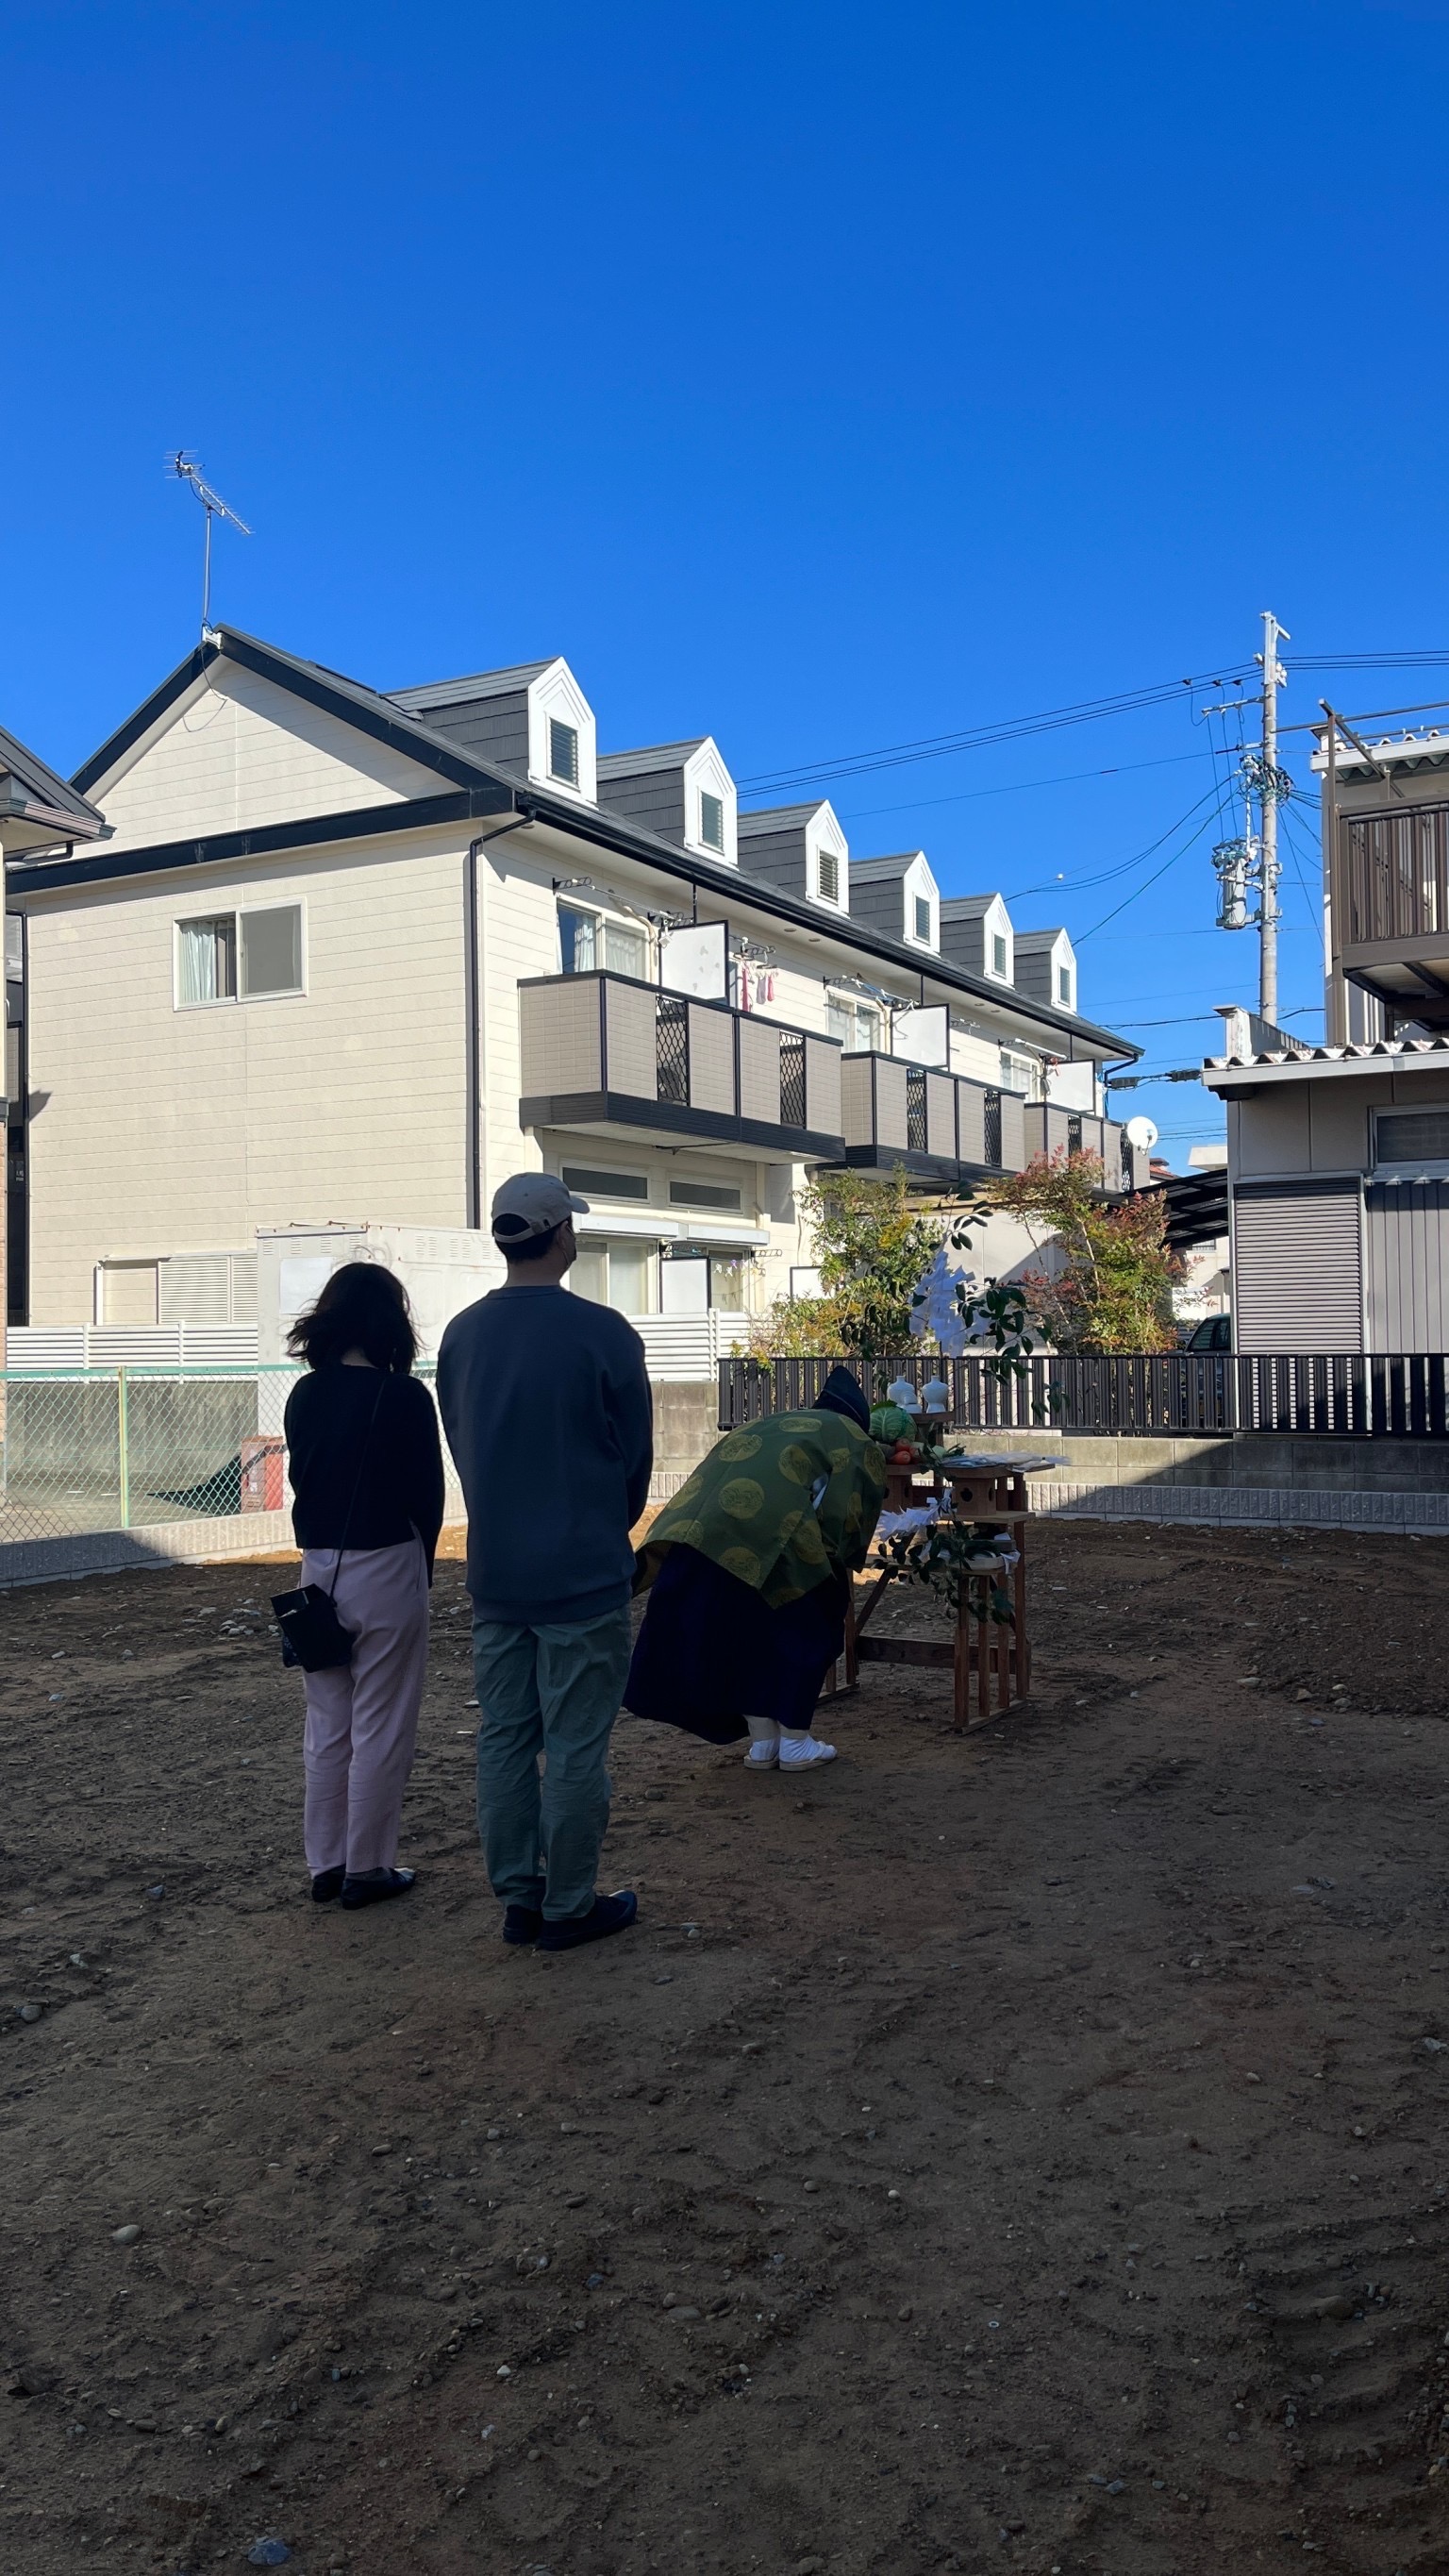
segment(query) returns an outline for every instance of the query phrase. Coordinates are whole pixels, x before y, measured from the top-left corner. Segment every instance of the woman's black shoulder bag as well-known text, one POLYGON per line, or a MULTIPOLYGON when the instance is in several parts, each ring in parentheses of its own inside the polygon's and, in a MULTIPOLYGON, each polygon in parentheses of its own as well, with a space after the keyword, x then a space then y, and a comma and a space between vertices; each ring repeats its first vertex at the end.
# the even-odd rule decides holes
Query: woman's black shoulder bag
POLYGON ((270 1599, 281 1632, 283 1664, 310 1672, 350 1665, 354 1642, 352 1634, 343 1627, 335 1606, 335 1587, 387 1378, 383 1373, 368 1423, 329 1588, 310 1583, 270 1599))

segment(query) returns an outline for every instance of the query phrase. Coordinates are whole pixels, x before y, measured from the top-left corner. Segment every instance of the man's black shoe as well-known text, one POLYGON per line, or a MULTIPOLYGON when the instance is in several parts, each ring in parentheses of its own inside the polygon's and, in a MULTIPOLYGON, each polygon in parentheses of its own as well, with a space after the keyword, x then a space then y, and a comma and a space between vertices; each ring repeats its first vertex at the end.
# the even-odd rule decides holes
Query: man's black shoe
POLYGON ((596 1896, 591 1911, 582 1917, 555 1922, 545 1921, 536 1945, 539 1952, 565 1951, 609 1936, 630 1927, 636 1919, 638 1908, 637 1895, 631 1890, 624 1890, 608 1896, 596 1896))
POLYGON ((502 1931, 503 1942, 512 1946, 529 1946, 536 1942, 544 1927, 544 1918, 541 1911, 517 1904, 508 1904, 505 1909, 502 1931))

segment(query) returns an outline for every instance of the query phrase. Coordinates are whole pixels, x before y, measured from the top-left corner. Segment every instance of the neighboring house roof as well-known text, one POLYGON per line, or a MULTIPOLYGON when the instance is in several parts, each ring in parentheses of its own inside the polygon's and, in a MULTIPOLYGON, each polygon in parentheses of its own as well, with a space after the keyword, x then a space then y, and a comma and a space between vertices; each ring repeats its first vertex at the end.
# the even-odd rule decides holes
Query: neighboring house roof
POLYGON ((1214 1091, 1325 1076, 1361 1075, 1390 1068, 1399 1071, 1444 1071, 1449 1062, 1449 1035, 1415 1039, 1401 1038, 1338 1045, 1306 1046, 1290 1055, 1278 1051, 1246 1057, 1209 1058, 1204 1062, 1202 1079, 1214 1091))
POLYGON ((600 779, 640 775, 681 768, 711 737, 700 737, 692 740, 596 756, 596 772, 600 779))
POLYGON ((102 837, 106 828, 103 816, 80 794, 16 738, 0 728, 0 830, 7 820, 25 828, 27 836, 47 833, 55 840, 90 840, 102 837))
MULTIPOLYGON (((1015 994, 933 955, 925 968, 921 951, 800 900, 667 840, 603 807, 557 793, 483 762, 402 710, 396 700, 228 626, 217 627, 78 771, 70 784, 82 792, 101 781, 219 659, 229 659, 433 770, 454 792, 210 835, 206 838, 53 861, 12 867, 15 886, 54 887, 134 876, 512 812, 705 889, 719 897, 892 964, 915 979, 928 972, 931 980, 1120 1059, 1138 1059, 1142 1050, 1111 1031, 1068 1012, 1015 994)), ((740 817, 740 831, 778 831, 816 816, 825 799, 740 817)), ((518 665, 520 674, 551 666, 518 665)))

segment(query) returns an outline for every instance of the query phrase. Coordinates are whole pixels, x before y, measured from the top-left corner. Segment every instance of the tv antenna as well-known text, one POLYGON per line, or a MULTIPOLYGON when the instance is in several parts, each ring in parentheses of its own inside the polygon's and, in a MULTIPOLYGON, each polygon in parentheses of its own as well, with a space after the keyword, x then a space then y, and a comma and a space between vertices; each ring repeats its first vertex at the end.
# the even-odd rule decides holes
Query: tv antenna
POLYGON ((251 529, 204 478, 194 451, 176 451, 169 461, 168 471, 174 478, 189 484, 205 513, 205 535, 201 631, 204 639, 210 627, 211 558, 213 520, 218 517, 230 523, 243 535, 251 535, 251 529))

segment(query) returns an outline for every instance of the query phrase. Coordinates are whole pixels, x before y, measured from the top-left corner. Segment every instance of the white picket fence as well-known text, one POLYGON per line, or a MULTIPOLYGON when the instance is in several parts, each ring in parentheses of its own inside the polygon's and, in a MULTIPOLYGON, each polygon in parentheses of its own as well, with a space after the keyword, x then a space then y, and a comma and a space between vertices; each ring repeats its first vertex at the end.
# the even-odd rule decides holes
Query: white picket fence
POLYGON ((10 1327, 6 1337, 6 1364, 10 1370, 51 1374, 58 1370, 128 1367, 170 1368, 247 1368, 259 1362, 258 1328, 255 1324, 209 1325, 183 1323, 167 1326, 10 1327))

